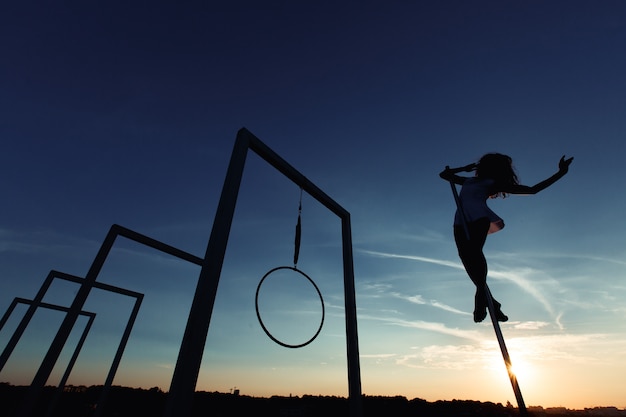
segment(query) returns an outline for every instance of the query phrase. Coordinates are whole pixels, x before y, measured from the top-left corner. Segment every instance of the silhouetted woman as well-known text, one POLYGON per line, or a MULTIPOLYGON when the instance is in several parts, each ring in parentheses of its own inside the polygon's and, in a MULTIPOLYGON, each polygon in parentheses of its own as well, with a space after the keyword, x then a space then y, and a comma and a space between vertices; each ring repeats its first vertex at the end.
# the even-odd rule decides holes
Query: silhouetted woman
MULTIPOLYGON (((483 321, 487 313, 486 309, 487 303, 485 288, 487 273, 487 263, 483 252, 483 248, 487 235, 501 230, 504 226, 503 220, 486 205, 487 198, 505 197, 509 194, 535 194, 553 184, 567 173, 573 158, 565 159, 565 155, 561 158, 558 165, 559 169, 557 173, 533 186, 520 185, 512 164, 512 160, 509 156, 497 153, 490 153, 483 156, 478 163, 474 163, 458 168, 447 168, 439 174, 442 179, 462 185, 459 197, 461 210, 457 209, 454 222, 454 236, 460 258, 470 278, 476 286, 474 317, 476 323, 483 321), (455 174, 462 172, 471 172, 475 171, 475 177, 464 177, 455 174), (464 227, 464 220, 468 228, 469 240, 464 227)), ((493 299, 498 321, 507 321, 508 317, 500 310, 501 304, 493 299)))

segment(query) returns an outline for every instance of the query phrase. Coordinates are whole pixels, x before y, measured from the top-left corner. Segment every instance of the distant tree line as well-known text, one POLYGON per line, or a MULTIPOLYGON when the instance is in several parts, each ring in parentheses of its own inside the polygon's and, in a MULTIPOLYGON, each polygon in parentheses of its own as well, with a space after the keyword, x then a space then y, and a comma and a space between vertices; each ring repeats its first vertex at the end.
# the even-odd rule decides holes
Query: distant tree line
MULTIPOLYGON (((343 397, 306 395, 289 397, 277 396, 266 398, 215 392, 196 392, 192 411, 193 417, 240 417, 244 416, 263 417, 344 417, 350 416, 348 399, 343 397)), ((409 400, 401 396, 389 397, 364 395, 363 400, 364 417, 515 417, 519 415, 518 410, 510 404, 504 405, 498 403, 463 400, 441 401, 430 402, 420 399, 409 400)), ((103 417, 163 417, 167 394, 158 388, 144 389, 113 386, 102 410, 103 417)), ((69 385, 59 397, 50 417, 87 417, 92 416, 101 392, 102 386, 78 387, 69 385)), ((529 415, 533 417, 588 416, 611 417, 626 417, 626 411, 611 407, 580 410, 554 409, 544 409, 540 407, 533 407, 529 415)), ((0 383, 0 417, 10 417, 15 414, 28 387, 0 383)), ((56 387, 46 387, 36 411, 36 415, 46 416, 49 405, 55 397, 56 387)))

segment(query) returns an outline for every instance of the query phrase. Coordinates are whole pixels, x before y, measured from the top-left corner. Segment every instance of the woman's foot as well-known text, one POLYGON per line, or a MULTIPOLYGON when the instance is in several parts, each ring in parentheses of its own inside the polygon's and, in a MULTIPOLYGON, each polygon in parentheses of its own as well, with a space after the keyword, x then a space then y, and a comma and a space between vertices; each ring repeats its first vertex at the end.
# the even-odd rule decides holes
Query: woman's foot
POLYGON ((504 322, 508 321, 508 316, 505 315, 501 310, 501 304, 495 300, 493 300, 494 304, 496 319, 500 322, 504 322))
MULTIPOLYGON (((475 309, 473 314, 475 323, 480 323, 486 318, 487 314, 487 309, 485 299, 479 294, 475 295, 475 309)), ((495 312, 496 320, 499 322, 504 322, 508 321, 508 317, 501 310, 501 304, 495 300, 493 300, 495 312)))
POLYGON ((483 309, 475 309, 473 314, 474 320, 475 323, 479 323, 483 321, 486 318, 487 312, 485 308, 481 308, 483 309))
POLYGON ((487 314, 487 308, 485 296, 483 292, 477 292, 475 296, 475 307, 473 315, 475 323, 480 323, 486 318, 487 314))

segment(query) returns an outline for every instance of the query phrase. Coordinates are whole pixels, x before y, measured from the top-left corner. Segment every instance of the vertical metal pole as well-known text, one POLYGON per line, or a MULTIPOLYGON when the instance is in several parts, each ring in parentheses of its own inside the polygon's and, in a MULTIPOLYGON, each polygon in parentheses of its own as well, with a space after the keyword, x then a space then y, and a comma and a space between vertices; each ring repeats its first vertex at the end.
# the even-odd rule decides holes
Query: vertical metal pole
MULTIPOLYGON (((512 369, 512 365, 499 324, 496 314, 492 296, 487 284, 485 282, 485 291, 488 304, 488 308, 494 329, 511 383, 517 401, 520 414, 523 417, 527 416, 527 411, 517 379, 512 369)), ((451 180, 450 182, 451 186, 457 208, 461 215, 461 219, 467 239, 470 239, 469 231, 455 184, 451 180)))
POLYGON ((342 218, 343 263, 344 267, 344 294, 347 350, 349 395, 350 417, 362 417, 363 415, 360 368, 360 363, 358 341, 356 302, 354 279, 353 257, 350 216, 347 212, 342 218))
POLYGON ((487 297, 489 311, 492 322, 502 354, 509 377, 518 405, 520 416, 525 417, 527 416, 527 411, 523 397, 515 373, 513 372, 511 360, 498 322, 492 295, 487 285, 485 285, 485 289, 487 297))
POLYGON ((203 352, 209 327, 225 253, 248 149, 248 140, 242 135, 238 133, 225 180, 199 278, 173 376, 166 405, 165 416, 170 417, 186 417, 191 415, 193 398, 201 364, 203 352))
POLYGON ((103 409, 115 376, 123 355, 127 343, 129 338, 141 305, 143 298, 143 294, 140 294, 137 298, 127 324, 114 358, 101 393, 94 413, 94 417, 101 417, 103 409))
POLYGON ((110 230, 105 239, 73 301, 45 357, 28 390, 20 410, 17 415, 19 417, 28 417, 32 415, 39 396, 45 385, 55 365, 84 305, 117 235, 115 225, 113 225, 110 230))
POLYGON ((92 325, 95 318, 95 313, 84 313, 89 316, 88 321, 71 358, 65 371, 57 388, 54 396, 52 400, 49 405, 46 417, 52 416, 55 407, 57 403, 61 396, 70 374, 76 361, 92 325))

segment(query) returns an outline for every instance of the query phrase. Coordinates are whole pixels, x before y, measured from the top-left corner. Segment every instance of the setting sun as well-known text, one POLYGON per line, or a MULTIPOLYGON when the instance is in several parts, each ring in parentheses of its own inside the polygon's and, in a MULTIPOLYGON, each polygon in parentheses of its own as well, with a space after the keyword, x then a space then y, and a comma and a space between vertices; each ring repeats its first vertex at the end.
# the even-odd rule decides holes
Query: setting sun
POLYGON ((532 380, 535 373, 533 370, 533 366, 526 362, 522 360, 516 359, 514 364, 513 362, 510 367, 510 371, 516 376, 519 384, 534 385, 531 380, 532 380))

